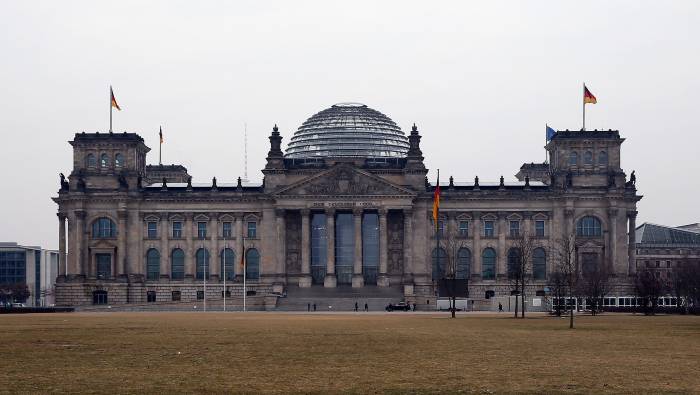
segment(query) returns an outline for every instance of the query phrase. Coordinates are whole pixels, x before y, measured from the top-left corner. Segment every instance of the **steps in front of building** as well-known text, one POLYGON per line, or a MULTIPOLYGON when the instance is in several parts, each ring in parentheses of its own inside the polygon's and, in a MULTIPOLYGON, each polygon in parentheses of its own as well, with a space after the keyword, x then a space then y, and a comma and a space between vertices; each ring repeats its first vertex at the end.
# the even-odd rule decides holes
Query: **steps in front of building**
MULTIPOLYGON (((204 307, 203 299, 198 301, 180 302, 164 302, 146 303, 107 305, 75 306, 76 311, 89 312, 93 311, 97 312, 102 311, 128 312, 149 311, 202 311, 204 307)), ((265 311, 265 297, 248 297, 246 300, 246 311, 265 311)), ((243 302, 241 298, 226 299, 226 311, 243 311, 243 302)), ((207 311, 223 311, 223 299, 207 299, 207 311)))
POLYGON ((388 304, 405 300, 401 287, 387 287, 367 286, 359 288, 353 288, 349 286, 341 286, 333 288, 326 288, 322 286, 314 286, 307 288, 300 288, 296 286, 288 286, 286 297, 278 298, 276 311, 307 311, 310 305, 313 312, 313 305, 316 304, 316 311, 353 311, 357 302, 359 310, 363 311, 366 302, 370 311, 383 311, 388 304))

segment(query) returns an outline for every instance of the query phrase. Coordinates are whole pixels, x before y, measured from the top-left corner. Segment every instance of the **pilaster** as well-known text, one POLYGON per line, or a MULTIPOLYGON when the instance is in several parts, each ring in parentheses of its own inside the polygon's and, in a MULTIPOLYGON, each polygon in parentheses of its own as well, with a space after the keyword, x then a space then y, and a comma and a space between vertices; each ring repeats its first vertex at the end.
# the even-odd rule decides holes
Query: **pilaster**
POLYGON ((377 281, 377 286, 385 287, 390 285, 389 278, 387 274, 388 264, 388 249, 387 230, 388 232, 387 223, 387 215, 388 211, 385 209, 379 209, 379 245, 380 249, 379 264, 379 275, 377 281))
POLYGON ((362 274, 362 219, 363 209, 353 209, 354 233, 354 253, 352 287, 364 287, 364 278, 362 274))
POLYGON ((310 210, 306 209, 301 209, 301 269, 302 275, 299 280, 299 287, 310 287, 312 282, 310 271, 310 262, 311 258, 310 253, 310 210))
POLYGON ((326 219, 327 251, 327 272, 324 281, 324 287, 336 287, 337 283, 337 279, 335 273, 335 209, 326 209, 326 219))

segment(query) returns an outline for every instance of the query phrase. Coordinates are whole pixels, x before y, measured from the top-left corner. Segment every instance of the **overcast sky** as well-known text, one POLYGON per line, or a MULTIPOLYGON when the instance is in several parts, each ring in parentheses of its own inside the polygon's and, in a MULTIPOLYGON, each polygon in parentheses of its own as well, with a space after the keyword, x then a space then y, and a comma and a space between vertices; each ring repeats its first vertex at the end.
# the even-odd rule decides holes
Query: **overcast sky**
POLYGON ((432 181, 436 169, 458 181, 471 181, 476 174, 484 181, 512 180, 523 162, 544 161, 545 122, 558 129, 581 128, 581 86, 584 80, 599 102, 587 107, 587 128, 619 129, 623 137, 622 166, 628 174, 635 168, 641 200, 638 221, 677 225, 700 221, 700 160, 698 120, 700 83, 700 2, 587 1, 583 2, 446 2, 370 1, 130 2, 3 1, 0 7, 0 132, 2 136, 0 203, 0 240, 57 248, 57 206, 49 199, 57 194, 59 172, 70 173, 72 165, 71 139, 75 132, 108 131, 108 87, 111 83, 123 111, 114 113, 114 129, 140 133, 152 149, 148 163, 158 163, 158 125, 164 129, 163 162, 184 164, 196 182, 232 181, 243 174, 243 128, 248 125, 248 178, 260 181, 272 125, 278 123, 285 145, 303 120, 337 102, 358 101, 387 114, 406 132, 415 121, 423 135, 422 146, 432 181))

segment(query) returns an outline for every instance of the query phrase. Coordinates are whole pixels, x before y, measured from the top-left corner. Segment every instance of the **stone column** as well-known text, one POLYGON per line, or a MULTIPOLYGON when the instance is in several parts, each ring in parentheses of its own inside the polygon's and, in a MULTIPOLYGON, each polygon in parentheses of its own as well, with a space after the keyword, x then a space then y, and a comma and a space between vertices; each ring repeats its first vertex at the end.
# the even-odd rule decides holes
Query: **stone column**
POLYGON ((83 250, 84 249, 85 221, 86 212, 82 210, 76 210, 75 213, 76 222, 75 231, 76 248, 74 268, 74 274, 78 276, 86 277, 89 272, 86 261, 84 258, 85 254, 83 250))
POLYGON ((355 208, 353 211, 354 229, 354 255, 353 268, 352 287, 364 287, 364 280, 362 272, 362 218, 363 210, 359 208, 355 208))
POLYGON ((327 252, 327 271, 324 280, 324 287, 336 287, 337 283, 337 279, 335 273, 335 209, 326 209, 326 220, 327 252))
POLYGON ((118 211, 118 225, 117 232, 118 244, 114 271, 115 277, 124 278, 126 273, 127 249, 127 244, 126 240, 127 236, 127 227, 128 213, 125 209, 118 211))
POLYGON ((221 267, 220 266, 221 261, 220 257, 219 238, 219 232, 218 213, 210 213, 210 220, 208 228, 209 243, 210 249, 210 258, 209 265, 210 281, 214 282, 220 280, 221 267))
POLYGON ((482 226, 481 221, 481 212, 473 212, 472 217, 472 230, 473 241, 472 262, 471 277, 472 281, 480 281, 482 273, 482 261, 481 238, 481 230, 482 226))
POLYGON ((170 266, 169 262, 170 256, 168 245, 168 213, 160 213, 160 224, 159 228, 160 236, 160 278, 161 280, 170 278, 170 266))
POLYGON ((67 273, 66 248, 66 214, 59 212, 57 215, 59 222, 59 260, 58 275, 61 279, 65 279, 67 273))
POLYGON ((404 251, 403 262, 403 281, 405 285, 407 284, 412 285, 413 281, 413 263, 412 259, 413 255, 412 251, 413 245, 413 231, 412 226, 413 222, 412 219, 413 213, 411 209, 403 209, 404 221, 403 249, 404 251))
POLYGON ((377 281, 377 286, 386 287, 390 285, 389 278, 387 274, 388 266, 388 260, 387 219, 388 209, 379 209, 379 254, 380 252, 379 261, 379 275, 377 281))
POLYGON ((574 210, 570 208, 566 208, 564 211, 565 221, 565 227, 566 233, 565 237, 569 237, 572 236, 575 230, 573 222, 574 218, 574 210))
POLYGON ((283 277, 286 270, 286 233, 286 217, 285 219, 286 211, 283 209, 275 209, 276 219, 276 233, 277 237, 276 250, 276 277, 283 277))
POLYGON ((186 241, 185 262, 185 280, 193 280, 195 276, 195 259, 194 255, 195 251, 194 247, 193 230, 194 225, 193 222, 193 213, 185 213, 185 220, 183 224, 184 232, 184 237, 186 241))
POLYGON ((497 264, 496 275, 497 279, 501 279, 506 277, 506 263, 507 255, 505 239, 506 239, 506 232, 508 231, 505 218, 507 213, 503 212, 498 212, 498 225, 497 229, 498 233, 498 241, 497 264))
POLYGON ((608 237, 609 235, 608 249, 607 253, 609 261, 608 273, 613 274, 619 273, 618 267, 616 264, 616 260, 617 252, 616 254, 617 244, 617 218, 618 210, 615 208, 610 208, 608 211, 608 221, 610 225, 608 237))
POLYGON ((310 264, 311 260, 310 249, 310 209, 301 209, 301 271, 302 275, 299 280, 299 287, 310 287, 312 282, 310 272, 310 264))
POLYGON ((637 211, 628 211, 627 214, 629 222, 628 247, 628 257, 629 261, 628 266, 628 275, 636 275, 636 222, 637 211))
POLYGON ((234 234, 236 239, 235 243, 236 257, 237 262, 234 266, 234 275, 243 277, 243 267, 240 263, 244 257, 245 252, 244 247, 244 230, 243 221, 244 217, 243 213, 238 213, 235 215, 234 234))

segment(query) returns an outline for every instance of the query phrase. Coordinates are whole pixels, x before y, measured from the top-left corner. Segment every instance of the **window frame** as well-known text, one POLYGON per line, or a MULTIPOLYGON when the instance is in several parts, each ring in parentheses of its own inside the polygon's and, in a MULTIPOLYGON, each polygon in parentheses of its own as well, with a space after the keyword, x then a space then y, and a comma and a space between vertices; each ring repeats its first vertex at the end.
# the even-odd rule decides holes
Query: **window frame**
POLYGON ((147 237, 151 239, 159 238, 158 237, 158 222, 156 221, 147 221, 146 228, 147 226, 147 237))
POLYGON ((173 221, 171 227, 171 234, 173 238, 178 239, 182 238, 182 234, 183 222, 181 221, 173 221))
POLYGON ((197 229, 197 238, 200 239, 206 239, 207 237, 207 222, 203 221, 199 221, 196 223, 197 229))
POLYGON ((495 237, 495 221, 493 220, 483 220, 483 237, 489 238, 491 237, 495 237))
POLYGON ((247 221, 247 228, 246 226, 247 231, 246 234, 248 239, 256 239, 257 237, 257 222, 255 221, 247 221))
POLYGON ((538 237, 546 237, 546 220, 535 220, 535 236, 538 237), (540 227, 537 225, 541 224, 541 233, 540 231, 540 227))

